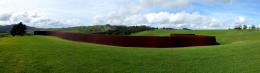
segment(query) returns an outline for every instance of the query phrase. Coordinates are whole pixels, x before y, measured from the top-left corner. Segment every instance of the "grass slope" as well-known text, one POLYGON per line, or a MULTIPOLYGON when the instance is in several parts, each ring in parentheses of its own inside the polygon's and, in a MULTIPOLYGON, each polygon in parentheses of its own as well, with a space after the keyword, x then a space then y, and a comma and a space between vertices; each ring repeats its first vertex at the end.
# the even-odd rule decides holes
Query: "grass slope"
POLYGON ((159 73, 157 72, 184 73, 251 73, 256 73, 260 72, 260 44, 260 37, 260 31, 237 31, 233 30, 227 31, 222 30, 216 31, 182 31, 160 30, 150 31, 138 33, 132 35, 146 35, 163 36, 168 35, 171 33, 187 33, 204 34, 217 36, 219 42, 224 43, 223 45, 215 46, 194 47, 178 48, 166 48, 162 49, 154 48, 127 48, 108 46, 98 45, 86 43, 82 43, 69 41, 60 39, 55 37, 41 36, 12 37, 0 38, 0 72, 3 73, 15 72, 18 73, 22 72, 33 73, 45 73, 49 72, 58 73, 77 73, 96 72, 100 73, 104 72, 109 73, 115 73, 136 72, 141 73, 148 72, 152 72, 159 73))
POLYGON ((185 34, 185 33, 189 34, 206 35, 216 36, 218 42, 222 44, 228 44, 240 42, 247 41, 260 41, 260 31, 256 30, 241 30, 243 31, 237 30, 156 30, 152 31, 147 31, 134 34, 132 35, 139 36, 168 36, 172 33, 176 33, 185 34))
POLYGON ((0 33, 0 38, 5 37, 11 36, 7 33, 0 33))

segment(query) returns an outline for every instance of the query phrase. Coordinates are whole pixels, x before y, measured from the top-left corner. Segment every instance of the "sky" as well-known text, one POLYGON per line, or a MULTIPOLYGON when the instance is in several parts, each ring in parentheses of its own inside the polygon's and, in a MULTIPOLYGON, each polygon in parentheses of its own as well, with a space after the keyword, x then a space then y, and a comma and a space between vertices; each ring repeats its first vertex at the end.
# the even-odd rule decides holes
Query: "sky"
POLYGON ((254 25, 258 26, 260 23, 259 19, 260 15, 259 13, 260 9, 259 0, 0 0, 0 25, 8 25, 17 23, 22 22, 29 26, 37 27, 42 28, 61 28, 79 26, 104 25, 104 24, 119 25, 134 26, 141 25, 145 25, 154 27, 179 28, 202 29, 225 29, 240 25, 254 25))

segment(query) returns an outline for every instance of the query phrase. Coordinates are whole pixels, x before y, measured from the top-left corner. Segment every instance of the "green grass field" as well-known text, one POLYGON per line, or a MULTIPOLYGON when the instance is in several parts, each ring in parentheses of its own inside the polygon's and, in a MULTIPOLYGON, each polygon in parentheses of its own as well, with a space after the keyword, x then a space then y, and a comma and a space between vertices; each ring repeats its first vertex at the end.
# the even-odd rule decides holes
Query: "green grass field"
POLYGON ((0 38, 3 37, 11 36, 7 33, 0 33, 0 38))
POLYGON ((84 43, 69 41, 61 39, 55 37, 45 36, 36 36, 14 37, 8 37, 0 38, 0 73, 85 73, 89 72, 94 73, 168 73, 166 72, 173 73, 260 73, 260 31, 252 30, 245 30, 241 31, 235 30, 202 30, 198 31, 166 30, 156 30, 154 31, 149 31, 137 33, 132 35, 145 36, 149 35, 154 36, 167 36, 171 33, 190 33, 210 35, 217 37, 218 41, 221 45, 215 46, 188 47, 182 48, 129 48, 109 46, 92 44, 88 43, 84 43))

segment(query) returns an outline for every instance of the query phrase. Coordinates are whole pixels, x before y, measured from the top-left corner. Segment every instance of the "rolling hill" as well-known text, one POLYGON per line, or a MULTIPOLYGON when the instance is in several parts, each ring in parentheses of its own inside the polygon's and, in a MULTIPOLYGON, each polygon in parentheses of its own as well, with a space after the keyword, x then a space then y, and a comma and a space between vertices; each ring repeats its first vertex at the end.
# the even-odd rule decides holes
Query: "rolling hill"
MULTIPOLYGON (((9 33, 11 29, 12 29, 14 25, 2 25, 4 26, 0 26, 0 33, 9 33)), ((29 33, 33 33, 34 31, 41 30, 41 28, 39 28, 27 26, 27 32, 29 33)))
POLYGON ((117 35, 128 35, 133 33, 140 32, 144 31, 158 29, 156 28, 145 26, 132 26, 116 25, 95 25, 93 26, 81 26, 75 27, 61 28, 57 28, 43 29, 46 31, 59 31, 74 32, 86 33, 91 34, 102 34, 117 35))
POLYGON ((14 37, 10 37, 0 38, 0 72, 3 73, 15 72, 18 73, 22 72, 31 73, 50 73, 48 72, 57 73, 84 73, 88 72, 95 73, 127 73, 125 72, 144 73, 146 72, 151 73, 209 73, 256 73, 260 72, 260 47, 260 31, 254 30, 245 30, 241 31, 237 30, 192 30, 188 31, 178 30, 156 30, 152 31, 148 31, 137 33, 131 35, 145 36, 149 35, 154 36, 167 36, 171 33, 190 33, 208 35, 216 36, 221 45, 215 46, 188 47, 180 48, 140 48, 122 47, 118 47, 77 42, 65 40, 59 38, 47 36, 36 36, 14 37))
MULTIPOLYGON (((27 25, 27 29, 26 31, 31 34, 35 31, 61 31, 70 32, 74 32, 78 33, 78 32, 82 33, 95 34, 102 34, 119 35, 127 35, 138 32, 149 30, 158 29, 156 28, 145 26, 131 26, 115 25, 94 25, 92 26, 81 26, 75 27, 59 28, 39 28, 28 26, 27 25)), ((14 25, 5 25, 1 26, 0 24, 0 33, 9 33, 11 29, 12 29, 14 25)))

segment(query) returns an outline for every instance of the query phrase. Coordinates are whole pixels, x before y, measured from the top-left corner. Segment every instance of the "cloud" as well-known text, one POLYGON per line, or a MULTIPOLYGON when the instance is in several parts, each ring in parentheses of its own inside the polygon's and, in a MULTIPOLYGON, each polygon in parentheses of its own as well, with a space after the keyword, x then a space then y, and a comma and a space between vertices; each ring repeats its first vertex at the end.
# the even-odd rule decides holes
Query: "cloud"
MULTIPOLYGON (((239 23, 243 22, 243 18, 240 18, 239 21, 231 21, 227 20, 219 19, 205 15, 203 15, 198 12, 188 12, 182 11, 172 12, 164 11, 156 12, 152 12, 148 10, 148 12, 145 12, 145 10, 155 8, 164 8, 169 9, 183 8, 192 6, 196 1, 196 0, 140 0, 137 3, 126 7, 123 9, 113 12, 101 15, 98 15, 93 18, 94 24, 100 24, 129 25, 147 25, 157 27, 165 27, 184 28, 203 29, 228 28, 227 27, 229 25, 224 25, 227 24, 235 24, 235 22, 239 22, 239 23)), ((197 0, 198 1, 202 3, 212 4, 217 3, 229 3, 233 1, 234 0, 197 0)))
POLYGON ((206 2, 210 4, 215 3, 227 3, 225 4, 230 3, 231 3, 235 0, 203 0, 206 2))
POLYGON ((11 19, 10 18, 11 21, 16 23, 20 22, 29 23, 34 19, 33 14, 29 14, 28 12, 23 12, 25 13, 13 13, 11 19))
POLYGON ((10 19, 12 16, 12 14, 8 13, 3 13, 1 14, 0 15, 0 21, 6 21, 10 20, 10 19))
POLYGON ((245 24, 247 21, 245 17, 240 16, 235 19, 235 24, 245 24))
MULTIPOLYGON (((222 8, 219 4, 231 3, 236 0, 110 0, 106 1, 102 0, 86 0, 88 1, 81 0, 71 1, 51 0, 26 0, 19 1, 21 0, 16 0, 14 1, 0 1, 0 9, 7 11, 13 11, 13 13, 9 13, 1 14, 0 12, 0 25, 5 23, 10 24, 20 22, 24 22, 28 25, 47 28, 50 27, 61 27, 80 26, 81 20, 78 19, 84 19, 86 24, 104 24, 127 25, 147 25, 157 27, 173 27, 180 28, 184 27, 197 29, 198 28, 223 28, 228 25, 223 24, 241 24, 247 22, 247 19, 243 17, 233 19, 238 14, 234 14, 234 17, 221 18, 226 15, 220 16, 214 16, 214 14, 218 12, 222 14, 222 9, 218 9, 217 7, 220 6, 219 8, 222 8), (36 13, 30 11, 35 11, 46 13, 46 16, 36 13), (22 11, 28 11, 30 12, 25 12, 19 13, 22 11), (71 19, 71 17, 76 18, 80 18, 76 19, 71 19), (34 4, 27 3, 31 1, 34 4), (209 5, 214 5, 212 6, 206 7, 209 5), (87 20, 92 18, 94 20, 87 20), (215 9, 210 7, 216 7, 215 9), (72 1, 74 4, 71 4, 72 1)), ((230 10, 231 8, 226 7, 230 10)))
POLYGON ((173 13, 165 12, 161 12, 157 13, 150 13, 142 15, 134 15, 126 16, 122 18, 123 17, 115 17, 112 15, 109 17, 103 16, 105 17, 96 17, 95 22, 96 20, 96 24, 106 24, 123 25, 147 25, 157 27, 169 27, 186 28, 191 28, 198 29, 203 28, 201 29, 212 28, 220 28, 225 25, 223 24, 226 23, 222 20, 217 19, 215 18, 211 18, 207 16, 202 15, 197 12, 190 13, 184 12, 173 13))
POLYGON ((166 12, 160 12, 158 13, 151 13, 144 15, 146 18, 148 22, 146 23, 150 24, 165 25, 162 27, 168 26, 169 28, 169 26, 180 28, 184 28, 201 29, 218 28, 220 28, 223 26, 224 22, 224 21, 214 18, 211 18, 207 16, 199 14, 198 12, 189 13, 185 12, 172 13, 166 12))
POLYGON ((79 19, 72 19, 66 20, 62 19, 56 20, 58 19, 53 19, 42 16, 41 16, 38 14, 34 12, 26 12, 18 13, 8 12, 10 13, 6 13, 0 14, 0 21, 2 21, 6 22, 1 24, 12 24, 22 22, 29 26, 37 27, 42 28, 60 28, 65 27, 80 26, 79 24, 81 23, 79 19))
POLYGON ((69 27, 78 26, 82 26, 80 24, 80 20, 75 19, 67 20, 58 20, 47 18, 39 18, 34 20, 29 24, 32 24, 32 26, 44 28, 60 28, 69 27))
MULTIPOLYGON (((138 6, 145 8, 159 7, 170 8, 183 8, 191 6, 197 1, 195 0, 139 0, 139 2, 138 6)), ((225 4, 233 2, 235 0, 196 0, 200 2, 198 3, 205 3, 209 4, 220 3, 225 3, 225 4)))
POLYGON ((140 0, 140 6, 145 7, 143 8, 156 7, 162 7, 171 8, 186 7, 190 5, 191 3, 191 1, 189 0, 140 0))
POLYGON ((226 4, 231 3, 235 0, 139 0, 139 4, 136 6, 139 6, 144 9, 147 8, 159 7, 168 8, 183 8, 191 6, 197 1, 200 3, 213 4, 218 3, 222 3, 226 4))
POLYGON ((145 16, 150 24, 208 24, 211 19, 209 17, 201 15, 196 12, 192 13, 183 12, 175 13, 163 12, 159 12, 161 13, 150 13, 145 15, 145 16))

